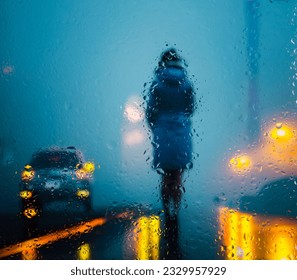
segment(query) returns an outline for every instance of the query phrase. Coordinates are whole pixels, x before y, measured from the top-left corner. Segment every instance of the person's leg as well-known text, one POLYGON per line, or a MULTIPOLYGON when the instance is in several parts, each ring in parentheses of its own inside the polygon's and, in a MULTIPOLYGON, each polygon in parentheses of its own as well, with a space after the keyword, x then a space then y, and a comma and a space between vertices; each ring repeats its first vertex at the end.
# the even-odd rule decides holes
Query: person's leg
POLYGON ((175 208, 176 213, 178 212, 180 207, 182 196, 182 170, 175 170, 174 175, 175 185, 174 190, 172 194, 175 208))
POLYGON ((175 211, 176 213, 179 209, 182 195, 182 170, 170 170, 172 171, 168 171, 163 175, 162 188, 161 192, 162 194, 162 198, 164 206, 164 211, 168 210, 169 212, 169 207, 170 201, 172 198, 174 205, 175 211))
POLYGON ((161 187, 161 196, 163 205, 166 218, 170 217, 169 216, 170 210, 169 212, 170 202, 170 188, 169 181, 170 173, 171 172, 167 171, 163 174, 162 178, 161 187))
POLYGON ((178 170, 172 170, 167 172, 163 175, 162 182, 162 199, 164 207, 165 217, 164 235, 166 242, 166 255, 165 259, 181 259, 181 252, 179 246, 179 230, 178 213, 180 205, 182 195, 182 191, 181 187, 182 183, 182 171, 178 170), (170 204, 172 205, 170 208, 170 204))

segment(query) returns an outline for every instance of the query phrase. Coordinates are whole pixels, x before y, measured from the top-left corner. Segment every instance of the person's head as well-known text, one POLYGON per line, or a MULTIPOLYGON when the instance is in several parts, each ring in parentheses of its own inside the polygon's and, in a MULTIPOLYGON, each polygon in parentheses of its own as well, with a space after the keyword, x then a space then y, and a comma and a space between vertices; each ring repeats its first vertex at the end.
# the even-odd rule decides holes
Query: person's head
POLYGON ((178 66, 183 67, 184 65, 184 61, 178 53, 175 48, 170 48, 162 53, 161 56, 159 63, 159 67, 160 66, 164 67, 173 65, 174 66, 178 66))

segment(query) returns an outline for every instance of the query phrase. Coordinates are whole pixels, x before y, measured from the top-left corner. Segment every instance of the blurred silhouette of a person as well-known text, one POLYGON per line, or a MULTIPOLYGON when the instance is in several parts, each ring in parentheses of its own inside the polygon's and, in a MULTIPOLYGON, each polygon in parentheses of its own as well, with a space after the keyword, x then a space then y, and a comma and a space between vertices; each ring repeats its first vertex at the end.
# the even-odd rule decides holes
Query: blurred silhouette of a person
MULTIPOLYGON (((194 112, 196 103, 195 98, 195 93, 192 84, 187 76, 185 61, 174 48, 164 51, 161 55, 160 60, 154 74, 154 79, 149 89, 146 107, 146 118, 152 133, 153 157, 153 168, 157 170, 162 176, 161 185, 161 194, 165 215, 165 223, 167 228, 171 229, 174 222, 177 226, 177 219, 183 193, 184 189, 182 176, 185 170, 192 168, 192 150, 191 127, 191 117, 194 112)), ((169 236, 172 233, 168 232, 169 236)))

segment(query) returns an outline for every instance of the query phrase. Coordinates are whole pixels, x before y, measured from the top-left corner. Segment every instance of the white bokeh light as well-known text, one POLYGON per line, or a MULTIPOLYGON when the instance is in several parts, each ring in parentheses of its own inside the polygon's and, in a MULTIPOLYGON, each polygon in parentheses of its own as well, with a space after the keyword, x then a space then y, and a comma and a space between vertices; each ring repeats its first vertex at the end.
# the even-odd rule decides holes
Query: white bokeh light
POLYGON ((143 132, 138 129, 134 129, 134 130, 127 132, 124 135, 124 143, 127 145, 137 145, 143 143, 144 139, 144 135, 143 132))
POLYGON ((131 96, 125 105, 124 115, 128 120, 129 121, 133 123, 137 123, 143 120, 144 116, 143 115, 143 110, 141 107, 141 99, 137 96, 131 96))

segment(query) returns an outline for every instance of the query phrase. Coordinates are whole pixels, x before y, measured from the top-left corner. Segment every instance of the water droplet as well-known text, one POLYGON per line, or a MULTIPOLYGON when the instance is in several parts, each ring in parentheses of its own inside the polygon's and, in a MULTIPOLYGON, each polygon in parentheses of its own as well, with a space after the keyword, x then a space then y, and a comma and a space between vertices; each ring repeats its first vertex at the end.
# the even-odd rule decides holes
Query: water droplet
POLYGON ((2 69, 2 71, 4 75, 8 75, 12 73, 13 73, 14 69, 13 66, 7 65, 8 66, 4 66, 2 69))
POLYGON ((165 173, 165 171, 161 168, 157 168, 156 170, 158 174, 164 175, 165 173))
POLYGON ((192 162, 188 162, 186 165, 187 170, 188 169, 191 169, 193 167, 193 163, 192 162))

